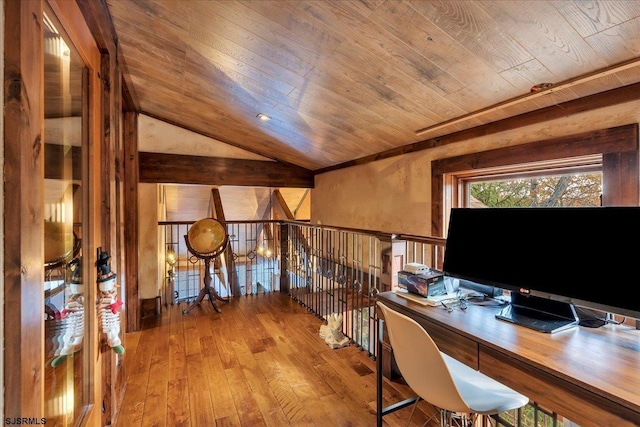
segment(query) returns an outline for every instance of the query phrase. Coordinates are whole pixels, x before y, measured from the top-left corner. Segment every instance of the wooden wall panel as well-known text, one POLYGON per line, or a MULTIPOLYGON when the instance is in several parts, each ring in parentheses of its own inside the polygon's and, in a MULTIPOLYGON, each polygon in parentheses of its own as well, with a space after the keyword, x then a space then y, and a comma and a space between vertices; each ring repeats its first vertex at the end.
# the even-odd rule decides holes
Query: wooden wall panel
POLYGON ((5 313, 4 322, 5 340, 4 345, 5 417, 42 417, 44 401, 44 324, 42 314, 44 303, 44 251, 43 246, 44 224, 44 160, 43 132, 44 122, 43 89, 43 37, 42 4, 39 0, 2 2, 5 9, 4 82, 4 209, 4 301, 5 313))
MULTIPOLYGON (((118 50, 115 33, 105 0, 78 0, 77 3, 89 27, 102 54, 100 75, 102 86, 102 115, 103 129, 101 151, 101 168, 104 172, 101 183, 102 193, 101 224, 103 240, 102 247, 112 255, 111 262, 112 268, 118 275, 118 281, 122 289, 126 289, 126 278, 124 264, 122 210, 122 166, 121 111, 121 71, 118 62, 118 50)), ((102 425, 112 425, 117 417, 118 410, 124 386, 125 365, 117 361, 118 356, 113 353, 108 346, 103 345, 101 349, 103 353, 102 364, 103 379, 102 388, 102 425)), ((123 311, 120 318, 126 318, 123 311)))
POLYGON ((602 201, 604 206, 640 206, 640 184, 637 178, 640 176, 639 159, 639 151, 637 150, 614 153, 610 153, 603 155, 603 196, 602 201))
POLYGON ((125 292, 127 309, 126 320, 126 332, 134 332, 140 330, 140 303, 138 283, 138 249, 139 245, 138 228, 138 172, 137 127, 138 113, 128 112, 124 116, 124 157, 123 161, 124 171, 124 240, 126 261, 125 265, 126 287, 125 292))

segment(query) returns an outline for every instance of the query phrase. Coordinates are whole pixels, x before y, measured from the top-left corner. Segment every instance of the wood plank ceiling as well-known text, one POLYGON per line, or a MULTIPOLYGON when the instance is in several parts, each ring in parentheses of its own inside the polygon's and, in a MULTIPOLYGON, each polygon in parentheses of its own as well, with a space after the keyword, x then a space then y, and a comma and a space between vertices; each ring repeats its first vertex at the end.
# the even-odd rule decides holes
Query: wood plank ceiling
POLYGON ((318 172, 366 157, 496 120, 640 81, 640 0, 511 1, 499 0, 470 1, 376 0, 296 1, 274 0, 232 1, 148 0, 107 0, 125 64, 125 74, 139 112, 264 156, 318 172), (556 85, 546 92, 531 93, 532 86, 547 82, 556 85), (262 122, 256 116, 264 113, 272 119, 262 122))

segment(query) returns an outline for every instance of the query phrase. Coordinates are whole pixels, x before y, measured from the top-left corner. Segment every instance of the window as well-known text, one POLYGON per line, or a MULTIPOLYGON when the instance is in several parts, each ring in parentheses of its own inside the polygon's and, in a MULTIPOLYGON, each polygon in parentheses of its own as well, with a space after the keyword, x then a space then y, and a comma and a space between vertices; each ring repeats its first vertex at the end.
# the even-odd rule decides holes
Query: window
POLYGON ((490 207, 571 207, 600 206, 602 202, 602 170, 588 171, 572 171, 568 170, 560 173, 556 171, 547 172, 543 171, 538 174, 526 176, 511 173, 487 178, 480 174, 476 177, 470 178, 462 181, 463 189, 463 206, 475 208, 490 207))
POLYGON ((432 236, 445 236, 448 225, 447 218, 450 208, 466 206, 467 192, 471 191, 468 186, 476 182, 488 182, 492 180, 522 179, 534 177, 573 174, 601 174, 601 206, 640 206, 640 174, 638 150, 638 124, 623 126, 540 141, 432 161, 432 236))

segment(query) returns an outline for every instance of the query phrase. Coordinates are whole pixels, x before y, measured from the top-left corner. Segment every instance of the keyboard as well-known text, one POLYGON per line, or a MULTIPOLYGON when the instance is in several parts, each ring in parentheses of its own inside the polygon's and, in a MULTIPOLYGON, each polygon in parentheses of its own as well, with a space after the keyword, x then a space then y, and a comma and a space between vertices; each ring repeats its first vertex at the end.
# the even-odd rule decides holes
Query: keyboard
POLYGON ((579 324, 577 319, 566 318, 545 312, 517 305, 509 304, 496 314, 496 318, 545 333, 553 333, 573 327, 579 324))

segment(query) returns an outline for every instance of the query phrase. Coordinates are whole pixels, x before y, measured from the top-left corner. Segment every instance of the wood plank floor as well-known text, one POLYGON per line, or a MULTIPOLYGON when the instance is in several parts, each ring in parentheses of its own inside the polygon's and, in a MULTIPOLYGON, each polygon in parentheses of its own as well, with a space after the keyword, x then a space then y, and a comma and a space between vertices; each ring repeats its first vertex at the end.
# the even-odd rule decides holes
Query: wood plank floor
MULTIPOLYGON (((332 350, 319 337, 319 329, 323 322, 285 294, 274 293, 234 299, 227 303, 217 302, 222 312, 217 314, 206 299, 187 314, 181 314, 187 304, 164 307, 162 316, 144 319, 142 331, 126 334, 124 366, 127 380, 123 400, 115 427, 160 426, 244 426, 248 427, 271 426, 376 426, 375 361, 354 346, 332 350)), ((384 379, 384 406, 412 396, 411 390, 402 383, 384 379)), ((405 426, 412 408, 406 408, 383 417, 386 426, 405 426)), ((410 425, 422 425, 434 411, 428 404, 421 401, 410 425)), ((439 425, 432 421, 429 426, 439 425)))

